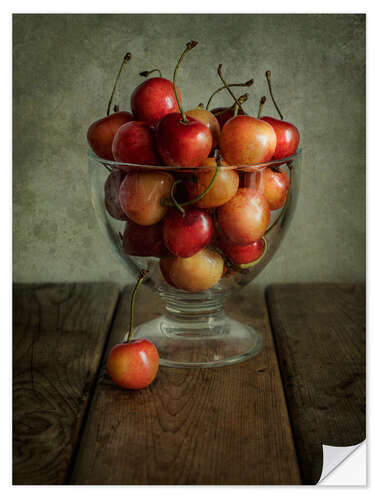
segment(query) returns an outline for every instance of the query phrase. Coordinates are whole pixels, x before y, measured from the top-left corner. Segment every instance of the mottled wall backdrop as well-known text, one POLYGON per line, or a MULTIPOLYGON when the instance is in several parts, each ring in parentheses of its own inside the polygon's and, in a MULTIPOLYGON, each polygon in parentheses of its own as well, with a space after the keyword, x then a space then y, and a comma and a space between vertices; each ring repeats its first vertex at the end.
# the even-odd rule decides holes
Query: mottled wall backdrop
MULTIPOLYGON (((19 282, 42 281, 83 281, 112 280, 122 283, 133 279, 111 255, 97 224, 88 194, 86 131, 91 122, 104 115, 113 80, 124 52, 131 50, 133 57, 120 84, 116 100, 123 109, 128 109, 130 92, 142 79, 137 72, 157 66, 171 77, 177 57, 190 39, 198 40, 199 45, 184 62, 179 81, 187 108, 205 100, 220 83, 216 71, 220 62, 229 80, 240 81, 256 78, 246 107, 249 113, 256 113, 258 98, 266 92, 264 73, 267 68, 272 70, 275 93, 286 118, 296 124, 301 131, 303 151, 303 175, 298 209, 289 231, 275 258, 257 279, 257 283, 316 281, 352 281, 365 278, 365 15, 126 15, 15 15, 13 32, 14 90, 13 138, 14 144, 13 172, 14 280, 19 282)), ((232 99, 223 94, 215 100, 215 105, 229 104, 232 99)), ((265 107, 265 114, 275 113, 269 99, 265 107)))

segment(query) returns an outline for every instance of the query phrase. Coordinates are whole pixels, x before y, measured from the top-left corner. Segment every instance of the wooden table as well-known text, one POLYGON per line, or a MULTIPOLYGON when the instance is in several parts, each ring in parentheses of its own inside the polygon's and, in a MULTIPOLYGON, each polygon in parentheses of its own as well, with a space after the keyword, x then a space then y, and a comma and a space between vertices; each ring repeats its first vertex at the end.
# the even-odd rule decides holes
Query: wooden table
MULTIPOLYGON (((208 369, 181 369, 161 368, 156 380, 149 388, 139 391, 125 391, 115 386, 104 372, 104 361, 109 348, 119 340, 127 327, 129 290, 122 292, 112 283, 94 284, 32 285, 15 284, 14 288, 13 477, 13 484, 205 484, 316 484, 322 471, 322 445, 347 446, 360 443, 365 437, 365 285, 312 284, 271 286, 265 292, 249 287, 226 304, 231 316, 244 322, 249 321, 265 336, 265 350, 252 360, 231 367, 208 369)), ((136 321, 152 319, 162 312, 161 300, 144 287, 136 299, 138 303, 136 321)))

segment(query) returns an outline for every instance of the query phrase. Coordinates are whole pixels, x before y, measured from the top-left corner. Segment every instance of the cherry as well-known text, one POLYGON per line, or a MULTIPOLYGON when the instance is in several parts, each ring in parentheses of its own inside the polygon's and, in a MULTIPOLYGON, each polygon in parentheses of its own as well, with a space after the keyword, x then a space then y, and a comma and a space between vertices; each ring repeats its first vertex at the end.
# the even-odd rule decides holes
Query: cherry
POLYGON ((170 209, 163 221, 163 237, 165 245, 174 255, 186 258, 190 257, 197 253, 209 243, 213 234, 213 224, 211 216, 206 212, 194 207, 188 207, 185 211, 184 217, 177 209, 170 209))
POLYGON ((220 249, 221 249, 234 265, 244 266, 255 261, 260 258, 264 251, 265 244, 263 239, 259 239, 250 243, 246 245, 239 245, 234 243, 228 238, 224 235, 221 235, 218 245, 220 249))
MULTIPOLYGON (((218 107, 211 110, 211 111, 217 118, 219 122, 221 129, 224 125, 229 119, 234 117, 234 106, 233 106, 229 108, 227 107, 218 107)), ((238 113, 240 115, 244 115, 245 113, 241 110, 239 110, 238 113)))
POLYGON ((161 272, 165 280, 170 286, 175 287, 176 287, 174 283, 172 281, 169 275, 170 265, 172 262, 170 258, 161 258, 159 262, 161 272))
POLYGON ((197 42, 191 41, 187 45, 176 66, 173 79, 175 94, 180 113, 171 113, 164 116, 158 123, 156 127, 156 139, 158 151, 165 164, 173 166, 194 167, 199 166, 208 156, 212 147, 212 135, 208 128, 200 122, 192 118, 187 117, 182 107, 181 100, 177 93, 176 84, 176 78, 178 69, 184 57, 191 49, 197 45, 197 42))
POLYGON ((163 240, 162 223, 160 222, 156 224, 148 226, 142 226, 130 221, 126 225, 122 240, 124 252, 129 255, 144 257, 162 257, 170 255, 170 253, 164 244, 163 240))
POLYGON ((271 210, 276 210, 281 208, 284 204, 287 198, 290 180, 288 175, 285 171, 275 167, 268 167, 257 173, 246 174, 245 181, 245 187, 252 187, 256 189, 264 195, 268 202, 271 210))
POLYGON ((200 292, 211 288, 219 281, 222 276, 224 267, 224 263, 223 259, 219 253, 210 249, 204 248, 190 258, 174 257, 167 257, 160 260, 160 269, 167 282, 180 289, 190 292, 200 292))
POLYGON ((198 167, 208 156, 212 147, 212 136, 207 127, 200 122, 187 116, 184 122, 180 113, 173 113, 165 116, 157 125, 156 130, 157 149, 162 159, 166 165, 188 167, 198 167))
POLYGON ((121 126, 135 119, 132 114, 126 111, 119 111, 97 121, 90 126, 87 133, 87 139, 90 146, 97 156, 103 159, 113 161, 114 159, 112 152, 112 145, 115 134, 121 126))
POLYGON ((239 115, 228 120, 223 127, 220 138, 220 150, 225 160, 231 165, 246 166, 271 160, 276 147, 276 135, 272 126, 262 120, 245 115, 239 115))
MULTIPOLYGON (((228 168, 220 168, 217 173, 216 178, 210 190, 198 201, 193 204, 200 208, 214 208, 222 205, 229 201, 236 193, 239 185, 239 178, 238 174, 235 170, 228 168)), ((190 181, 186 183, 186 188, 190 200, 197 197, 206 190, 215 174, 215 169, 217 164, 216 158, 210 157, 205 160, 202 164, 202 167, 213 167, 209 169, 198 169, 196 176, 196 182, 190 181)), ((221 161, 223 166, 229 165, 225 161, 221 161)))
POLYGON ((266 198, 259 192, 254 189, 248 188, 240 188, 232 199, 217 209, 218 221, 226 237, 235 243, 241 245, 246 245, 262 237, 266 230, 270 219, 270 208, 266 198))
POLYGON ((119 386, 126 389, 141 389, 150 385, 155 378, 158 370, 159 362, 159 355, 155 345, 148 340, 144 339, 140 339, 127 343, 117 344, 111 350, 108 356, 106 368, 109 375, 114 382, 119 386))
POLYGON ((123 68, 131 58, 131 54, 127 53, 124 57, 114 85, 107 109, 107 115, 106 117, 96 121, 89 127, 87 134, 87 139, 90 146, 97 156, 101 158, 113 161, 112 146, 113 139, 118 129, 124 124, 135 119, 133 115, 126 111, 120 111, 110 114, 112 100, 123 68))
POLYGON ((162 204, 162 200, 169 197, 170 191, 174 180, 172 175, 166 172, 160 171, 145 171, 141 171, 128 173, 120 187, 119 196, 121 206, 128 217, 134 222, 140 225, 147 226, 155 224, 161 220, 167 212, 168 207, 162 204))
POLYGON ((192 118, 197 120, 202 123, 208 128, 211 133, 212 137, 212 148, 215 148, 219 141, 220 131, 220 127, 218 119, 209 111, 200 106, 186 112, 186 115, 192 118))
MULTIPOLYGON (((220 107, 212 109, 211 112, 215 115, 219 122, 221 129, 222 129, 224 125, 229 119, 234 117, 235 115, 236 104, 232 105, 234 106, 228 107, 220 107)), ((248 94, 246 93, 238 98, 238 102, 242 104, 248 99, 248 94)), ((241 109, 237 107, 237 115, 243 115, 246 113, 241 109)))
POLYGON ((106 365, 107 371, 112 380, 120 387, 128 389, 141 389, 150 385, 155 378, 159 367, 159 355, 155 346, 149 340, 142 339, 132 341, 134 309, 134 301, 136 292, 146 275, 144 270, 140 275, 131 297, 131 306, 129 332, 127 341, 123 343, 115 345, 111 350, 108 356, 106 365))
POLYGON ((117 170, 112 170, 111 174, 107 177, 104 188, 105 192, 105 203, 106 209, 111 216, 116 219, 121 220, 126 220, 128 219, 120 204, 119 196, 119 192, 120 186, 124 179, 126 175, 123 171, 115 169, 117 170))
POLYGON ((161 163, 156 151, 154 131, 144 122, 132 121, 127 123, 119 128, 114 138, 112 148, 113 155, 116 161, 124 163, 128 163, 142 165, 157 165, 161 163))
POLYGON ((272 126, 275 132, 277 141, 276 148, 273 155, 272 159, 275 160, 279 159, 286 158, 294 154, 297 150, 299 144, 300 138, 299 132, 297 128, 291 123, 267 116, 261 118, 272 126))
POLYGON ((300 137, 298 129, 291 123, 283 121, 283 117, 272 93, 271 78, 271 72, 267 70, 266 76, 271 97, 281 120, 266 116, 261 118, 271 125, 275 132, 277 140, 276 148, 272 159, 280 159, 289 157, 295 153, 299 145, 300 137))
POLYGON ((147 80, 136 87, 131 96, 131 108, 133 113, 137 120, 145 122, 154 127, 162 117, 170 113, 178 112, 178 105, 176 99, 172 82, 164 78, 159 77, 155 77, 147 80))

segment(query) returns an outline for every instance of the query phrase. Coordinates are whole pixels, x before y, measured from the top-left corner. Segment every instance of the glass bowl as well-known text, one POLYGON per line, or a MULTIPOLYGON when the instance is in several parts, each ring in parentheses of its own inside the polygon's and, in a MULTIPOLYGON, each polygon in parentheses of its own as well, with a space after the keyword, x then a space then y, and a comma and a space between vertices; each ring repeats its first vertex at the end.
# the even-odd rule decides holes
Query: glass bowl
MULTIPOLYGON (((112 173, 121 180, 129 174, 162 172, 183 182, 196 183, 196 174, 214 167, 199 167, 193 168, 135 165, 105 160, 98 157, 89 149, 88 158, 91 198, 100 227, 108 242, 113 254, 125 269, 137 277, 144 268, 149 272, 144 282, 165 301, 165 311, 160 317, 139 325, 134 331, 132 339, 143 338, 154 342, 159 352, 161 365, 176 367, 212 367, 228 365, 243 361, 259 353, 263 347, 263 336, 251 326, 251 317, 247 325, 228 317, 224 310, 224 304, 229 295, 240 290, 259 274, 273 257, 285 234, 295 209, 299 187, 301 166, 301 150, 287 158, 244 167, 222 165, 220 169, 235 170, 239 177, 240 187, 249 187, 262 193, 264 176, 267 171, 285 170, 289 177, 289 187, 282 208, 271 210, 267 228, 262 237, 262 252, 256 259, 247 264, 233 264, 220 245, 220 225, 218 221, 218 209, 206 209, 207 213, 213 218, 214 235, 204 250, 204 258, 215 256, 220 262, 220 276, 213 279, 218 281, 207 289, 190 291, 206 272, 206 267, 200 268, 201 262, 205 265, 206 261, 182 260, 182 256, 173 258, 163 243, 163 220, 144 233, 144 226, 135 225, 132 221, 120 220, 110 215, 105 194, 106 181, 112 173), (192 280, 193 286, 184 287, 184 268, 190 266, 195 274, 192 280), (176 275, 170 273, 171 266, 176 266, 176 275), (155 251, 150 251, 150 237, 155 251)), ((182 203, 184 193, 176 192, 175 197, 182 203)), ((134 187, 142 191, 142 181, 134 187)), ((177 209, 166 207, 167 211, 177 209)), ((129 319, 124 318, 124 326, 129 319)), ((135 177, 143 179, 140 175, 135 177)))

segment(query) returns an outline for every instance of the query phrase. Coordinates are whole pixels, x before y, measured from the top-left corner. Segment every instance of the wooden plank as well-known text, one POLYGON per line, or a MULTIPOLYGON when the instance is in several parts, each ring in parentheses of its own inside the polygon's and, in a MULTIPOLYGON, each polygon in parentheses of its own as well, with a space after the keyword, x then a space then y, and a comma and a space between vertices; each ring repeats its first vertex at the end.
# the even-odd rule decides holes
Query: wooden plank
POLYGON ((13 302, 13 484, 63 484, 65 480, 80 430, 86 406, 107 338, 111 321, 119 295, 119 289, 113 284, 20 285, 14 285, 13 302))
MULTIPOLYGON (((256 288, 228 301, 228 310, 235 319, 249 321, 265 335, 265 350, 258 356, 244 363, 230 367, 203 369, 193 368, 187 369, 161 368, 156 380, 150 387, 141 391, 127 391, 116 387, 104 372, 97 386, 72 475, 72 484, 173 484, 177 485, 220 484, 300 484, 300 477, 281 380, 269 325, 264 295, 256 288)), ((136 321, 153 319, 162 312, 162 302, 150 291, 142 287, 137 298, 136 321)), ((116 314, 110 345, 119 342, 127 328, 129 305, 129 294, 125 294, 116 314)))
POLYGON ((315 484, 320 478, 323 463, 322 444, 334 446, 350 446, 365 440, 365 286, 358 284, 343 285, 331 284, 317 284, 301 285, 270 286, 267 292, 267 299, 281 367, 292 425, 304 484, 315 484))

